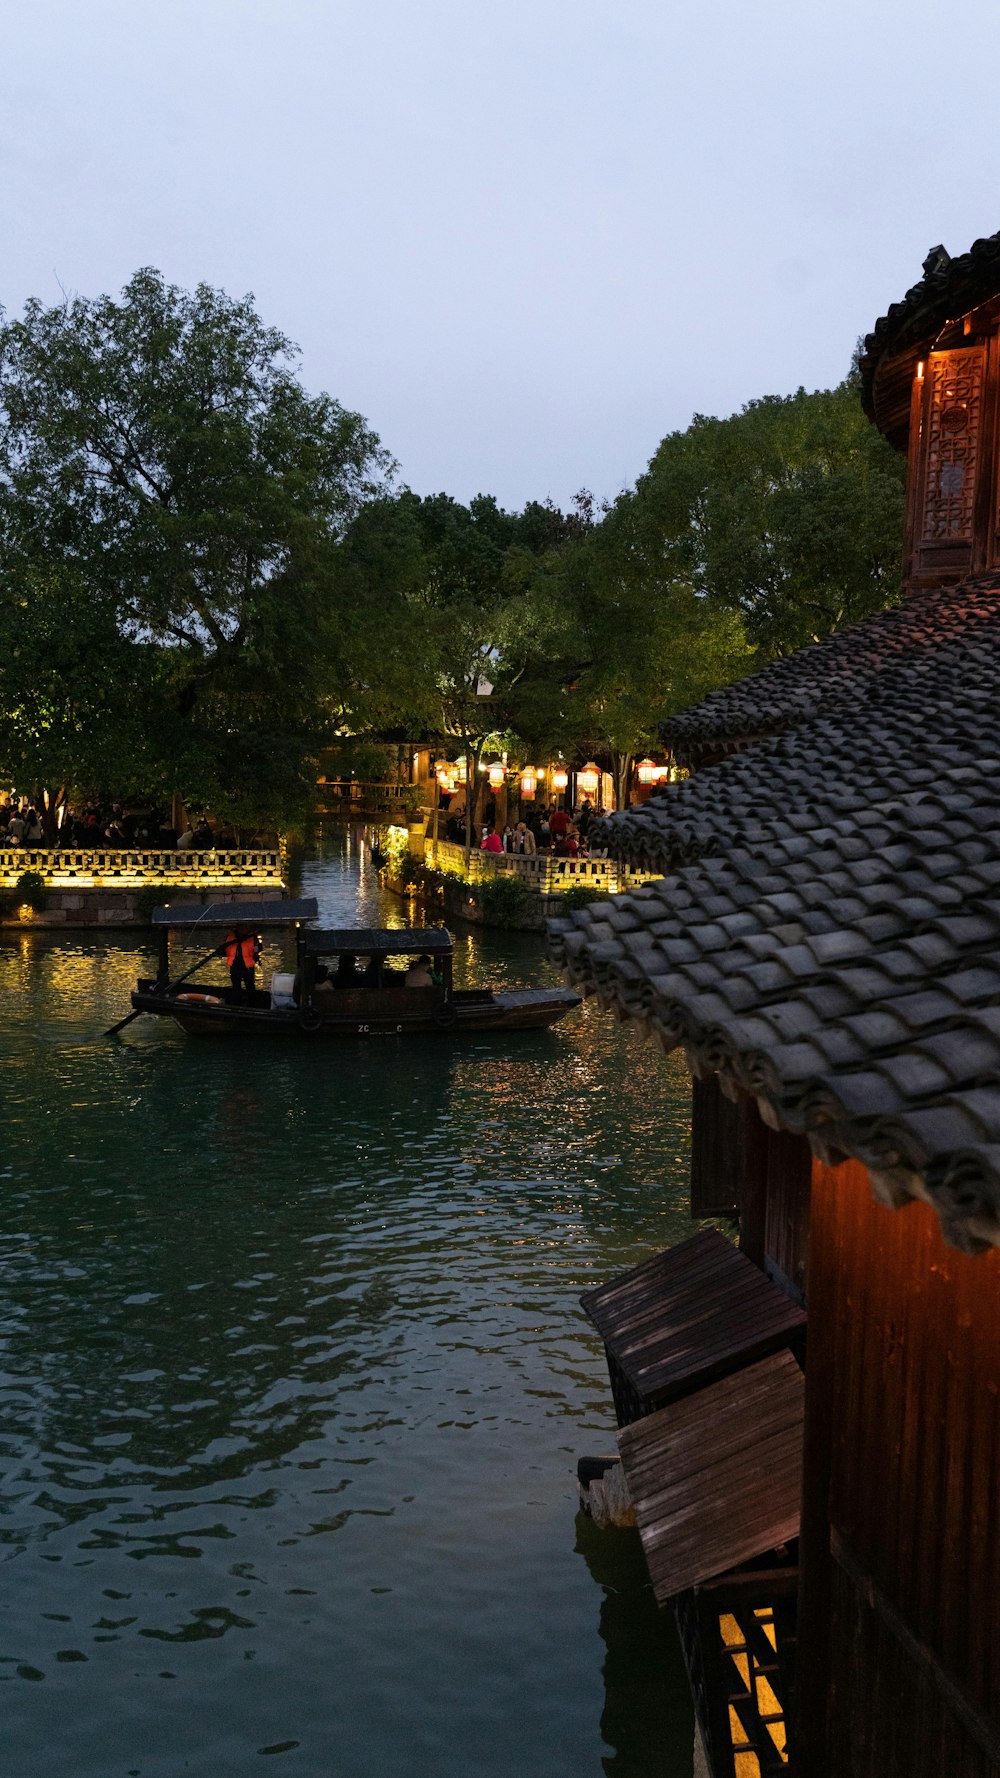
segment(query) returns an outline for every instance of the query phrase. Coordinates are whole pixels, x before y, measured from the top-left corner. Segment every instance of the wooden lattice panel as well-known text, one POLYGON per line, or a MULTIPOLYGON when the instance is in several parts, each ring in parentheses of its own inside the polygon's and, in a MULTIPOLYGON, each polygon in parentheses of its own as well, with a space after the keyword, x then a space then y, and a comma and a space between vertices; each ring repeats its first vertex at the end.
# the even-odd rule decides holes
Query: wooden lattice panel
POLYGON ((985 355, 981 347, 970 347, 959 350, 932 354, 928 362, 929 383, 922 533, 923 542, 970 543, 973 533, 976 472, 979 451, 985 355))

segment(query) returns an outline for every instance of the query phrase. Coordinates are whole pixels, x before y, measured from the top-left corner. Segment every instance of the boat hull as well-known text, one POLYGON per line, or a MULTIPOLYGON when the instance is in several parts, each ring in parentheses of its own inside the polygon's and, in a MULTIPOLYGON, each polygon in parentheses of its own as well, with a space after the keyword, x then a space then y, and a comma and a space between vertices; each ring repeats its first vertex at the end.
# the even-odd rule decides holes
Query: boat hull
POLYGON ((174 996, 139 990, 130 995, 134 1011, 172 1019, 186 1035, 229 1037, 281 1037, 306 1041, 413 1035, 459 1036, 550 1027, 581 1003, 581 996, 567 989, 525 989, 487 995, 457 996, 445 1006, 373 1008, 361 1017, 356 1006, 349 1012, 334 1008, 313 1018, 300 1016, 297 1010, 274 1009, 267 1005, 231 1005, 220 998, 214 1005, 206 1001, 180 1001, 174 996))

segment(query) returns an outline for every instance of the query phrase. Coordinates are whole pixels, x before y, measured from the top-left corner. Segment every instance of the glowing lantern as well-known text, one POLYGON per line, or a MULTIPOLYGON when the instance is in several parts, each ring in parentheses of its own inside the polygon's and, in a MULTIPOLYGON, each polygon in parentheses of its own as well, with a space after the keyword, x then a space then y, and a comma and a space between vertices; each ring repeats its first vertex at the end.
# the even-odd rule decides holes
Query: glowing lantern
POLYGON ((504 782, 505 778, 505 769, 502 763, 498 762, 494 762, 489 766, 488 773, 489 781, 491 788, 495 791, 500 789, 504 782))
POLYGON ((456 780, 456 767, 448 761, 441 761, 436 768, 436 774, 439 785, 445 791, 450 793, 454 791, 456 780))
POLYGON ((520 789, 522 797, 529 799, 535 797, 538 781, 538 775, 532 767, 526 767, 520 777, 520 789))
POLYGON ((657 782, 660 775, 660 769, 653 760, 647 757, 638 763, 637 772, 638 778, 641 785, 648 786, 657 782))
POLYGON ((586 764, 577 774, 577 787, 587 798, 596 794, 600 781, 600 776, 597 764, 592 761, 586 764))
POLYGON ((557 767, 552 770, 551 777, 553 789, 560 793, 566 790, 568 785, 569 777, 567 770, 561 767, 557 767))

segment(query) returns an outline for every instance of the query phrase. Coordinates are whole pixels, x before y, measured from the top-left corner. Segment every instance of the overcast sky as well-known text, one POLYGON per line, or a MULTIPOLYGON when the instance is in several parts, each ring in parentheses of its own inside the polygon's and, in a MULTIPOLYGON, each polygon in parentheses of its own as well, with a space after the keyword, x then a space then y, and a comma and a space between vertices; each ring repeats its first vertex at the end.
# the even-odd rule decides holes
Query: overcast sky
POLYGON ((758 395, 833 384, 845 373, 856 338, 918 278, 927 247, 942 240, 953 253, 999 228, 997 55, 1000 26, 994 0, 968 0, 955 16, 934 0, 315 0, 1 0, 0 303, 16 314, 27 297, 117 291, 136 267, 153 264, 182 286, 205 280, 237 295, 253 290, 262 316, 300 344, 303 380, 366 414, 417 491, 494 492, 506 506, 549 496, 564 504, 582 484, 611 497, 640 474, 660 438, 699 411, 725 415, 758 395))

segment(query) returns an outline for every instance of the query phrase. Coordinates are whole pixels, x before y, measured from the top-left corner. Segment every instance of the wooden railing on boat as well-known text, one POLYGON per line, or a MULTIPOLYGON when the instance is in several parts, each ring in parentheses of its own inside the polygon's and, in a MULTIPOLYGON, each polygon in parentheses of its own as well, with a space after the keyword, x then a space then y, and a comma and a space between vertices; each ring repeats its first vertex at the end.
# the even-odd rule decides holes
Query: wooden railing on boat
POLYGON ((13 889, 23 871, 38 871, 49 889, 73 889, 85 887, 138 888, 148 884, 169 887, 207 888, 222 887, 280 887, 282 880, 281 857, 277 851, 224 850, 157 850, 124 848, 103 850, 69 847, 54 849, 4 846, 0 850, 0 888, 13 889))

